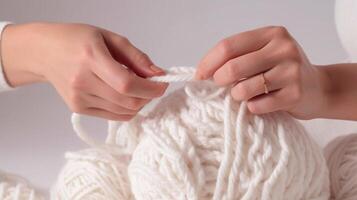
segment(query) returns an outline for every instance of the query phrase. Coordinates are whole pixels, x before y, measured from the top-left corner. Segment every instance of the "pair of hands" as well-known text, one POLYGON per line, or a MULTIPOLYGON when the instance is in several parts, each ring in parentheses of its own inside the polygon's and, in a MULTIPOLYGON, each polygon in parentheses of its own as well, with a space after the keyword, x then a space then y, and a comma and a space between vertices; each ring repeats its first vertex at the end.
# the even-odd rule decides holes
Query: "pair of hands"
MULTIPOLYGON (((156 66, 149 57, 133 45, 124 37, 103 29, 83 24, 66 24, 32 23, 34 24, 10 25, 4 30, 2 42, 2 58, 5 74, 8 81, 13 87, 29 83, 48 81, 53 85, 69 107, 74 112, 120 121, 130 120, 140 109, 154 98, 161 96, 167 88, 167 84, 150 81, 144 78, 164 74, 163 70, 156 66)), ((323 74, 318 67, 311 64, 298 44, 284 27, 266 27, 233 35, 221 41, 207 53, 198 66, 196 78, 201 80, 211 78, 220 86, 232 86, 231 94, 234 99, 240 101, 246 101, 250 111, 259 114, 282 110, 286 111, 298 118, 306 119, 315 117, 324 104, 323 74), (265 75, 269 88, 270 93, 265 95, 261 74, 265 75), (310 102, 319 99, 318 105, 310 102)))

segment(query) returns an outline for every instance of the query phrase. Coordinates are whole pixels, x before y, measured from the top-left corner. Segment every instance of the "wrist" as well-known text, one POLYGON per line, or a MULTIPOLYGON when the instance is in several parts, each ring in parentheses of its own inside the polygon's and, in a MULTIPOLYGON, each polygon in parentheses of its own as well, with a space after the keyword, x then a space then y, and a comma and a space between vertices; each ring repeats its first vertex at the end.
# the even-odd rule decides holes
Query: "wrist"
POLYGON ((356 63, 340 63, 321 67, 321 71, 328 77, 327 85, 326 94, 328 101, 327 107, 322 114, 324 118, 342 119, 349 120, 357 120, 357 100, 357 93, 355 81, 357 76, 356 63))
POLYGON ((315 118, 323 118, 327 116, 329 110, 333 104, 334 91, 331 77, 327 70, 327 66, 321 65, 315 65, 316 68, 318 72, 318 76, 317 79, 319 83, 319 91, 320 89, 319 96, 321 98, 318 98, 319 102, 320 102, 318 106, 319 108, 315 114, 315 118))
POLYGON ((1 45, 1 55, 4 74, 10 86, 15 87, 31 83, 40 82, 44 81, 44 78, 34 70, 34 63, 31 59, 31 50, 35 50, 28 46, 34 41, 30 41, 31 24, 25 24, 23 25, 8 25, 3 31, 1 45))

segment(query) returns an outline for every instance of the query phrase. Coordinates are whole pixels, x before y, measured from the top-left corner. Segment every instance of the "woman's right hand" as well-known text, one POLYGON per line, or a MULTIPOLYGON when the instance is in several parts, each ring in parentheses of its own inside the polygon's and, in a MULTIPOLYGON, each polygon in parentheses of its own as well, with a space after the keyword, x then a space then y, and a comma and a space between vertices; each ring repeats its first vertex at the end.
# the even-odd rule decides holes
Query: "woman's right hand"
POLYGON ((248 108, 252 113, 261 114, 279 111, 285 111, 299 119, 309 119, 321 117, 324 110, 328 109, 330 88, 328 75, 319 67, 310 63, 302 48, 285 27, 268 26, 236 34, 224 39, 208 52, 206 56, 201 60, 197 72, 196 77, 201 80, 212 78, 218 85, 231 87, 231 94, 233 98, 238 101, 246 101, 248 108))
POLYGON ((123 121, 131 119, 139 110, 153 98, 162 96, 168 84, 151 82, 144 78, 164 74, 163 70, 155 66, 148 56, 131 44, 126 38, 104 29, 82 24, 31 23, 31 24, 10 25, 4 30, 1 44, 1 53, 5 75, 10 85, 14 87, 33 82, 50 82, 56 89, 73 112, 95 116, 113 120, 123 121))

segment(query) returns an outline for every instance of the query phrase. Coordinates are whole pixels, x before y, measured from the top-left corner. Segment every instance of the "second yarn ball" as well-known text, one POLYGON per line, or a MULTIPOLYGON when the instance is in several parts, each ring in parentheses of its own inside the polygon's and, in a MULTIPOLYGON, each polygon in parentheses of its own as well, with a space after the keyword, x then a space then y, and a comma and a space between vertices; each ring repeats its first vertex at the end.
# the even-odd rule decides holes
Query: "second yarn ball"
POLYGON ((328 165, 330 171, 331 193, 331 200, 353 200, 357 199, 357 134, 350 134, 350 135, 338 137, 329 143, 325 148, 325 154, 328 165))

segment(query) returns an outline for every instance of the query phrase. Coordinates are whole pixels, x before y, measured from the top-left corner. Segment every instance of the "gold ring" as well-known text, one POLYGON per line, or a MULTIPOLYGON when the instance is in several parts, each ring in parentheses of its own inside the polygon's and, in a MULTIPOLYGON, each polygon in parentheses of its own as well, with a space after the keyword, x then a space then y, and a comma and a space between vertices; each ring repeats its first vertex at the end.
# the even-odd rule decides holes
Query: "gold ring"
POLYGON ((265 77, 264 73, 261 73, 261 76, 263 81, 264 89, 264 93, 267 94, 269 93, 267 82, 266 78, 265 77))

